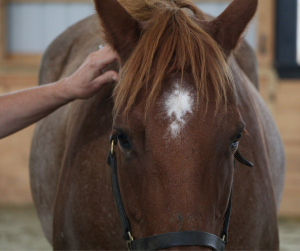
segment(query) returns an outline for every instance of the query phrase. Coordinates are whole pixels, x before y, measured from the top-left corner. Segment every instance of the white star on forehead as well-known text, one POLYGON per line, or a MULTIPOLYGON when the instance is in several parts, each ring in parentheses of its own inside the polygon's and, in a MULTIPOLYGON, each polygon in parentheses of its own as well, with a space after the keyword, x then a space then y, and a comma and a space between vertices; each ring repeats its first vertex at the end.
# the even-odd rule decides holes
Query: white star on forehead
POLYGON ((192 106, 194 102, 193 98, 190 92, 182 87, 177 83, 176 82, 174 90, 168 95, 166 100, 165 103, 165 108, 167 112, 168 117, 172 120, 170 127, 171 134, 173 138, 177 137, 180 133, 186 124, 187 119, 185 115, 189 114, 188 113, 192 114, 192 106))

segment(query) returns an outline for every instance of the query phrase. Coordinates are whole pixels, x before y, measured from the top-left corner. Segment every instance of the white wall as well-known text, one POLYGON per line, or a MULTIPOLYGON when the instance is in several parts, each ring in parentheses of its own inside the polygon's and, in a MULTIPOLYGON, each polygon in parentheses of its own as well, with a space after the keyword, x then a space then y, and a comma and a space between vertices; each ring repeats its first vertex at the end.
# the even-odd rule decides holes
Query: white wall
POLYGON ((48 45, 62 32, 69 26, 86 17, 94 13, 94 8, 92 3, 48 3, 10 3, 8 7, 8 51, 15 53, 42 53, 48 45))
MULTIPOLYGON (((92 3, 55 3, 48 2, 44 3, 10 3, 8 6, 8 50, 13 53, 42 53, 51 42, 55 38, 69 26, 86 17, 94 13, 94 8, 92 3)), ((197 3, 198 7, 207 13, 216 16, 222 12, 226 8, 230 1, 227 3, 213 3, 208 1, 203 3, 197 3)), ((252 24, 248 31, 246 38, 253 47, 256 48, 256 22, 252 22, 252 24)))

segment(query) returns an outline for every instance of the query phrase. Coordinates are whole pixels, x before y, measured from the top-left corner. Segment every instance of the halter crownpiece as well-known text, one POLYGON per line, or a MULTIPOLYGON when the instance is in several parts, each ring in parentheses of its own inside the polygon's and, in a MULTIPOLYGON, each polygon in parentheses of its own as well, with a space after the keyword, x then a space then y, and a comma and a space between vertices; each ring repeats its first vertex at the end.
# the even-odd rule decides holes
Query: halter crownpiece
MULTIPOLYGON (((111 168, 111 174, 112 188, 117 208, 123 231, 123 237, 127 244, 128 250, 158 250, 172 247, 187 246, 200 246, 209 248, 216 251, 219 250, 223 251, 228 241, 228 230, 231 210, 232 198, 232 188, 228 206, 224 218, 222 234, 222 238, 206 232, 198 231, 191 231, 171 232, 167 233, 144 238, 136 240, 132 237, 130 224, 123 205, 119 185, 117 170, 117 164, 116 155, 114 151, 114 146, 117 142, 117 137, 110 137, 111 149, 108 156, 108 164, 111 168)), ((251 167, 254 165, 243 158, 238 150, 235 154, 235 158, 241 163, 251 167)))

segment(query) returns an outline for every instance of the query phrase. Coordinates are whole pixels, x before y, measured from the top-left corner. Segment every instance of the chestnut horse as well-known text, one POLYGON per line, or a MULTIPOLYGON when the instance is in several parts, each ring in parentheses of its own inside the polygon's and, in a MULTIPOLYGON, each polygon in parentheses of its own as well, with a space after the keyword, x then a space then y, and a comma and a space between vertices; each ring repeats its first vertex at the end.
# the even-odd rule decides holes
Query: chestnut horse
MULTIPOLYGON (((284 150, 278 131, 270 113, 259 94, 256 61, 253 50, 240 38, 256 12, 258 0, 234 0, 220 16, 210 19, 188 0, 94 0, 98 15, 87 18, 67 30, 52 43, 44 55, 40 72, 39 84, 54 82, 72 74, 89 54, 98 49, 99 44, 109 43, 120 55, 121 67, 115 63, 106 68, 120 71, 120 82, 105 85, 97 95, 87 100, 78 100, 59 109, 39 123, 36 128, 31 149, 30 168, 32 193, 45 234, 55 250, 118 250, 126 247, 122 237, 122 230, 111 186, 111 171, 107 163, 107 155, 111 148, 109 139, 111 135, 118 143, 114 146, 113 153, 117 159, 118 174, 121 197, 131 228, 132 238, 137 239, 179 231, 202 231, 221 237, 225 214, 229 205, 231 190, 233 191, 228 250, 279 250, 277 218, 284 182, 284 150), (234 166, 234 156, 238 149, 245 158, 253 162, 254 168, 247 167, 238 162, 234 166)), ((207 247, 188 245, 176 249, 206 250, 207 247)))

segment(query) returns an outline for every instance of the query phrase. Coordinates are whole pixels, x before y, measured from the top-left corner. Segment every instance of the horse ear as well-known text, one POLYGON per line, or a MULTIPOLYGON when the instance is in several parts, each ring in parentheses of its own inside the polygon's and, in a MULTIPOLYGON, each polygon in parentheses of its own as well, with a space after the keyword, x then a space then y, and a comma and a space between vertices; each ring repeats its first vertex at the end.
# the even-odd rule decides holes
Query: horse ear
POLYGON ((258 4, 258 0, 234 0, 225 10, 221 15, 206 24, 208 29, 208 33, 214 38, 223 49, 226 55, 229 56, 232 50, 234 50, 237 46, 241 36, 249 23, 254 16, 256 12, 258 4))
POLYGON ((126 61, 134 49, 140 37, 141 31, 141 24, 129 14, 125 8, 116 0, 94 0, 95 4, 96 10, 100 19, 102 27, 104 31, 106 37, 106 41, 117 51, 121 59, 122 63, 126 61))

